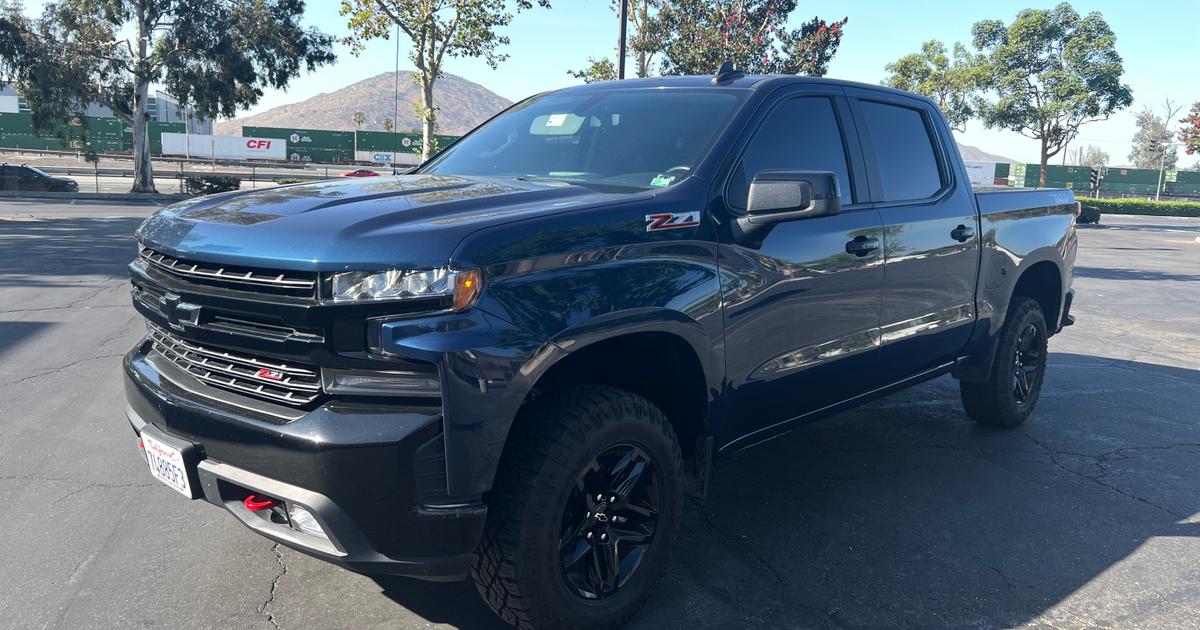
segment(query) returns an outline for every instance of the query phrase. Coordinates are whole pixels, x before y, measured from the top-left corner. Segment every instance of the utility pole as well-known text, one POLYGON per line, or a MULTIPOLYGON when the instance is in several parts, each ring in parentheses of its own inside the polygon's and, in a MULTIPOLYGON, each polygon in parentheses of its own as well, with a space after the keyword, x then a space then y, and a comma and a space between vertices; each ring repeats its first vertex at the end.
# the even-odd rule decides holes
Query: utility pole
POLYGON ((627 27, 628 11, 628 0, 620 0, 619 21, 620 19, 619 32, 618 55, 618 80, 625 80, 626 52, 627 27))
POLYGON ((1160 171, 1156 187, 1155 201, 1160 201, 1160 194, 1164 184, 1165 170, 1165 156, 1167 151, 1173 151, 1175 146, 1174 144, 1169 142, 1162 144, 1155 142, 1151 146, 1156 149, 1160 146, 1162 147, 1160 154, 1160 171))
POLYGON ((394 89, 394 110, 392 134, 393 134, 393 149, 391 161, 392 171, 392 175, 397 175, 396 165, 399 142, 398 134, 395 127, 398 123, 398 95, 399 73, 400 43, 400 25, 397 23, 395 37, 396 41, 395 58, 394 89))

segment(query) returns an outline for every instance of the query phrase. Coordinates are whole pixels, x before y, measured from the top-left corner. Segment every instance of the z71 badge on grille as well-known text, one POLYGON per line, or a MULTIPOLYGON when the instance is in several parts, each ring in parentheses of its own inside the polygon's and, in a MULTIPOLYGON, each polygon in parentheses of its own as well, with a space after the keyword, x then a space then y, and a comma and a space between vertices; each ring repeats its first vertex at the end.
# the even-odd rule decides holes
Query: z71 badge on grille
POLYGON ((647 223, 646 230, 651 231, 696 227, 700 224, 699 217, 699 211, 691 211, 693 212, 673 213, 659 213, 646 215, 645 219, 647 223))
POLYGON ((267 379, 277 381, 282 381, 284 377, 283 373, 279 371, 266 368, 262 368, 257 371, 256 376, 267 379))

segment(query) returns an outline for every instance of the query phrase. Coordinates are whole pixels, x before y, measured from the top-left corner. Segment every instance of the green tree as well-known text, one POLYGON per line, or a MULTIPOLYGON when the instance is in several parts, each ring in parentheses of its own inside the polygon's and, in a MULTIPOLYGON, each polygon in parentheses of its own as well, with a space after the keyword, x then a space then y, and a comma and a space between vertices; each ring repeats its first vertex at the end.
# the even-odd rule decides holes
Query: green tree
POLYGON ((755 74, 801 74, 823 76, 842 39, 847 18, 840 21, 828 22, 817 17, 801 24, 799 28, 789 29, 786 23, 797 7, 797 0, 665 0, 658 14, 663 42, 661 72, 666 75, 701 75, 714 73, 724 61, 731 60, 736 68, 755 74))
POLYGON ((1148 107, 1138 114, 1136 121, 1137 130, 1133 136, 1131 150, 1127 158, 1136 168, 1158 170, 1161 164, 1166 170, 1174 170, 1178 157, 1173 141, 1173 131, 1168 128, 1166 120, 1155 115, 1148 107))
MULTIPOLYGON (((665 0, 629 0, 628 13, 630 32, 627 48, 634 58, 636 76, 642 78, 650 76, 653 57, 662 50, 664 43, 664 26, 659 14, 665 0)), ((619 13, 618 0, 612 0, 613 10, 619 13)))
MULTIPOLYGON (((1179 131, 1178 140, 1184 143, 1185 151, 1188 155, 1193 155, 1200 152, 1200 100, 1191 107, 1188 116, 1178 121, 1183 124, 1179 131)), ((1200 171, 1200 163, 1198 163, 1195 168, 1200 171)))
POLYGON ((352 117, 352 121, 354 125, 361 129, 362 126, 365 122, 365 116, 364 112, 360 111, 356 111, 352 117))
MULTIPOLYGON (((627 43, 627 53, 634 57, 635 65, 634 71, 637 77, 650 77, 652 59, 663 47, 663 27, 659 12, 665 0, 627 0, 628 4, 627 8, 629 33, 627 43)), ((598 59, 589 56, 588 66, 581 70, 568 70, 568 74, 587 83, 618 79, 617 64, 607 57, 598 59)), ((619 14, 619 0, 610 0, 610 7, 614 13, 619 14)))
POLYGON ((1058 154, 1076 137, 1082 125, 1105 119, 1132 103, 1132 90, 1121 82, 1123 63, 1115 48, 1116 37, 1100 13, 1094 12, 1082 17, 1066 2, 1050 10, 1023 9, 1009 26, 998 20, 978 21, 972 28, 974 45, 982 54, 984 85, 995 99, 977 98, 974 105, 986 126, 1012 130, 1040 142, 1040 185, 1045 186, 1045 168, 1050 157, 1058 154))
POLYGON ((589 57, 588 60, 589 65, 585 68, 581 70, 568 70, 567 73, 574 78, 580 79, 587 83, 616 80, 618 78, 616 66, 612 60, 608 58, 597 59, 589 57))
MULTIPOLYGON (((509 38, 497 31, 511 23, 514 16, 508 9, 505 0, 342 0, 340 14, 348 18, 348 27, 351 34, 343 40, 350 45, 354 54, 359 54, 369 40, 380 38, 389 39, 396 28, 410 40, 412 47, 410 58, 417 70, 415 77, 421 90, 421 101, 414 105, 422 124, 422 161, 429 159, 435 143, 434 133, 437 127, 437 110, 434 100, 434 84, 441 75, 446 56, 482 58, 494 69, 508 57, 499 49, 509 43, 509 38)), ((514 4, 519 11, 532 8, 534 0, 515 0, 514 4)), ((537 0, 538 5, 549 8, 549 0, 537 0)))
POLYGON ((382 122, 381 126, 385 132, 390 133, 394 130, 394 124, 393 120, 389 117, 385 117, 382 122))
POLYGON ((947 52, 946 46, 938 40, 931 40, 922 44, 920 52, 906 55, 884 67, 889 74, 884 84, 891 87, 925 95, 937 102, 951 128, 960 132, 965 131, 966 124, 975 114, 972 101, 982 82, 980 65, 962 43, 955 43, 952 58, 947 52))
POLYGON ((1110 154, 1093 145, 1089 145, 1081 150, 1080 165, 1092 168, 1101 169, 1109 165, 1110 159, 1110 154))
POLYGON ((160 81, 168 92, 191 104, 194 112, 203 117, 229 116, 258 102, 265 88, 283 88, 303 70, 333 62, 332 37, 299 25, 305 7, 303 0, 256 0, 244 2, 213 2, 202 0, 62 0, 46 4, 39 19, 28 18, 19 2, 0 3, 0 77, 7 77, 30 104, 36 129, 57 129, 94 101, 106 105, 133 128, 134 192, 155 191, 149 149, 149 87, 160 81))

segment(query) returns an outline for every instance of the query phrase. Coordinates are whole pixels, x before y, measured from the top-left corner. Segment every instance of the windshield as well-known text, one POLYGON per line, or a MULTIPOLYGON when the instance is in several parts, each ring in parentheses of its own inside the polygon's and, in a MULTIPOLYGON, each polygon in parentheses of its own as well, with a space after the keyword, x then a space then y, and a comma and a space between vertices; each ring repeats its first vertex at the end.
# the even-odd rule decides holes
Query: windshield
POLYGON ((609 91, 544 96, 519 104, 457 142, 419 171, 423 173, 477 176, 502 176, 632 188, 661 188, 688 177, 743 95, 727 88, 690 90, 648 89, 609 91))
POLYGON ((25 169, 26 168, 32 171, 37 174, 47 177, 49 177, 49 175, 43 171, 38 168, 33 166, 25 165, 25 169))

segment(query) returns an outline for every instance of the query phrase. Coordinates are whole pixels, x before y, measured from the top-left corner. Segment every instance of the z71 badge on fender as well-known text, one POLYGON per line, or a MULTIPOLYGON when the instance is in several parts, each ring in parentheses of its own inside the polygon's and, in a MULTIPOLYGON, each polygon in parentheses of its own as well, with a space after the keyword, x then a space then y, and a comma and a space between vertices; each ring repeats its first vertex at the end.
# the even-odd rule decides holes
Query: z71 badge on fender
POLYGON ((662 213, 646 215, 645 219, 647 224, 646 231, 655 231, 682 228, 696 227, 700 224, 699 217, 699 211, 691 211, 693 212, 673 213, 662 213))

